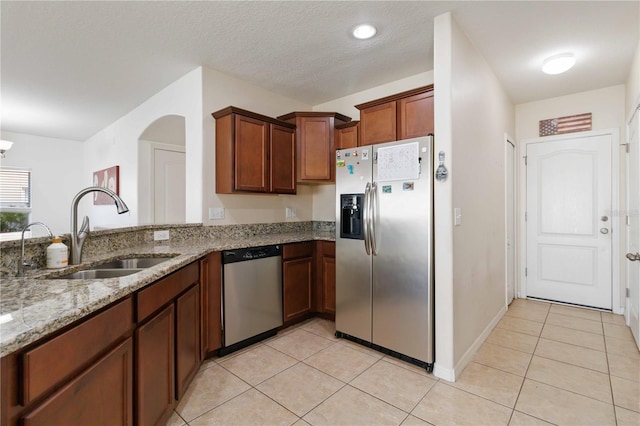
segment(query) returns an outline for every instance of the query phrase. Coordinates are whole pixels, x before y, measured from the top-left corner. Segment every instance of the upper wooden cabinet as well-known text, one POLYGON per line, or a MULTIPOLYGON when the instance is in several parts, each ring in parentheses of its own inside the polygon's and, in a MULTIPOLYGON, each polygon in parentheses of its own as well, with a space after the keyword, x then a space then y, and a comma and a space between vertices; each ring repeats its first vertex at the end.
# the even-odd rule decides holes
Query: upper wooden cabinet
POLYGON ((351 118, 338 113, 330 112, 293 112, 276 118, 280 120, 296 125, 297 171, 298 182, 330 182, 335 180, 334 143, 334 126, 351 121, 351 118))
POLYGON ((366 145, 382 143, 428 135, 434 132, 434 126, 433 85, 429 85, 376 100, 354 106, 360 110, 360 145, 366 145))
POLYGON ((335 149, 343 149, 354 148, 360 145, 359 142, 359 121, 352 121, 347 123, 341 124, 335 126, 335 149))
POLYGON ((272 118, 231 106, 211 114, 216 120, 216 192, 226 194, 247 192, 296 194, 295 159, 295 126, 272 118))

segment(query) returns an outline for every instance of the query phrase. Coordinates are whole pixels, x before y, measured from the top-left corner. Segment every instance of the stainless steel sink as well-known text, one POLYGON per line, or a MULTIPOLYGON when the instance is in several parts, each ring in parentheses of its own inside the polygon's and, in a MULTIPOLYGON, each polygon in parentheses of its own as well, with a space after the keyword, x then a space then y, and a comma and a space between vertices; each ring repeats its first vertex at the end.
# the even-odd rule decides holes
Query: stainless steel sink
POLYGON ((152 257, 130 258, 121 259, 107 262, 91 267, 90 270, 119 269, 142 269, 152 267, 171 259, 172 257, 166 256, 168 257, 152 257))
POLYGON ((61 276, 55 277, 50 278, 52 279, 104 279, 109 278, 120 277, 133 274, 143 270, 140 268, 133 268, 124 269, 96 269, 84 270, 69 274, 61 276))

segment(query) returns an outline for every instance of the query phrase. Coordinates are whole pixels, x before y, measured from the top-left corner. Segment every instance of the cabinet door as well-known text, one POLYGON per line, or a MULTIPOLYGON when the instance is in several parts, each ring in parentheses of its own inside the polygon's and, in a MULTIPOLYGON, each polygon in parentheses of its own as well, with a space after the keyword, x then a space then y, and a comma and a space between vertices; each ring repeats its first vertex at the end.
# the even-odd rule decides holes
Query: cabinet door
POLYGON ((270 156, 271 160, 270 165, 270 191, 276 193, 285 193, 296 194, 296 166, 295 157, 296 153, 295 130, 286 127, 270 124, 271 129, 270 136, 270 156))
POLYGON ((354 126, 336 130, 336 149, 345 149, 354 148, 358 146, 358 125, 354 126))
POLYGON ((221 306, 222 294, 221 277, 222 272, 221 265, 221 252, 215 252, 210 254, 200 262, 201 318, 201 359, 203 359, 210 353, 222 347, 221 306))
POLYGON ((298 124, 298 145, 300 152, 298 166, 298 180, 321 180, 329 181, 332 179, 331 168, 334 150, 332 120, 328 117, 299 117, 297 122, 298 124))
POLYGON ((266 122, 236 114, 235 127, 234 164, 234 183, 236 191, 269 192, 269 126, 266 122))
POLYGON ((283 303, 284 321, 289 320, 312 311, 312 268, 313 258, 309 257, 283 262, 283 303))
POLYGON ((197 373, 200 363, 200 319, 199 315, 200 305, 200 287, 198 283, 190 289, 176 300, 176 393, 176 401, 182 397, 194 375, 197 373))
POLYGON ((397 137, 396 126, 396 102, 392 101, 360 110, 360 141, 362 146, 373 144, 395 141, 397 137))
POLYGON ((86 370, 82 374, 55 393, 22 419, 22 424, 26 426, 51 425, 133 425, 133 348, 132 339, 128 338, 114 349, 86 370))
POLYGON ((335 258, 327 255, 323 255, 322 260, 322 270, 323 304, 322 311, 331 314, 335 314, 335 258))
POLYGON ((175 400, 174 337, 174 304, 171 304, 146 323, 138 328, 136 332, 137 400, 137 425, 153 425, 160 424, 170 417, 173 409, 175 400))
POLYGON ((406 139, 424 136, 434 132, 434 104, 433 91, 419 94, 398 100, 398 139, 406 139))

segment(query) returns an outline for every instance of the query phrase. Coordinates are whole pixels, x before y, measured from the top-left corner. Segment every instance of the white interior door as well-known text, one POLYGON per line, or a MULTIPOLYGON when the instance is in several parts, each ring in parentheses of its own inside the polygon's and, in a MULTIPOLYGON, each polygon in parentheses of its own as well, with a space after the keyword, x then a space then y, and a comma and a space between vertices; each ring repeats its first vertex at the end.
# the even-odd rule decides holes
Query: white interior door
MULTIPOLYGON (((627 253, 633 257, 640 253, 640 146, 639 137, 640 131, 640 111, 637 111, 629 127, 628 183, 628 214, 629 218, 628 237, 628 244, 627 253)), ((627 272, 629 292, 628 307, 629 305, 627 319, 639 349, 640 347, 640 260, 632 260, 627 256, 627 272)))
POLYGON ((154 207, 154 223, 158 224, 169 223, 184 223, 186 215, 186 194, 185 153, 183 152, 159 149, 154 149, 154 199, 153 203, 154 207))
POLYGON ((506 170, 505 174, 506 198, 506 264, 506 290, 507 304, 511 303, 515 296, 516 265, 515 250, 515 214, 516 210, 515 201, 515 160, 516 158, 515 147, 511 142, 507 140, 506 145, 506 170))
POLYGON ((528 296, 606 309, 612 309, 612 177, 611 173, 612 151, 612 135, 605 134, 571 138, 539 143, 527 144, 526 197, 527 267, 526 290, 528 296))

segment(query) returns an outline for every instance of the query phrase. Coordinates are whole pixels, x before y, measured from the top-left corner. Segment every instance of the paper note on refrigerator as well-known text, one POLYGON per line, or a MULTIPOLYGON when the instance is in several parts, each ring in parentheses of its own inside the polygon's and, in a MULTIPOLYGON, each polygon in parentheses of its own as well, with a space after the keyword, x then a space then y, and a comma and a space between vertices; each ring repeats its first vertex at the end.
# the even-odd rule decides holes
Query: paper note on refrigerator
POLYGON ((419 172, 420 168, 419 159, 419 142, 405 144, 379 148, 377 154, 378 181, 406 180, 419 178, 419 172))

